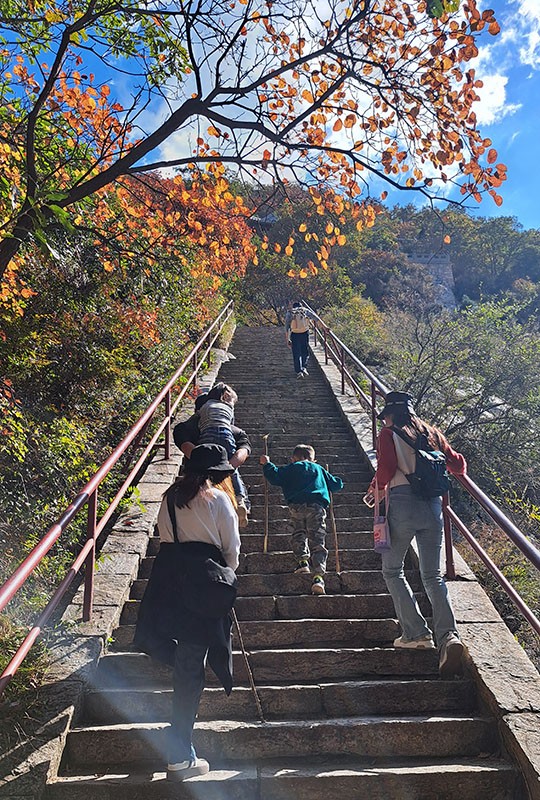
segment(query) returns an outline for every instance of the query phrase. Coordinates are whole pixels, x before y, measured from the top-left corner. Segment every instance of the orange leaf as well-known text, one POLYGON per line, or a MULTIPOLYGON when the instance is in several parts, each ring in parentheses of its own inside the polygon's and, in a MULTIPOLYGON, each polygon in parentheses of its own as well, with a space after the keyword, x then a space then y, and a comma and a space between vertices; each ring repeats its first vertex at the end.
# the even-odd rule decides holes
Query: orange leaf
POLYGON ((450 244, 451 240, 451 238, 449 234, 445 235, 443 240, 445 244, 450 244))
POLYGON ((271 152, 269 150, 265 149, 263 153, 263 159, 266 160, 270 160, 271 156, 271 152))
POLYGON ((342 121, 339 119, 334 123, 333 130, 334 132, 338 132, 342 129, 343 125, 342 121))
POLYGON ((299 277, 303 279, 307 278, 308 274, 306 270, 305 269, 301 269, 299 273, 299 277))
POLYGON ((287 274, 288 277, 294 278, 296 273, 294 273, 296 272, 292 269, 288 271, 287 274))
POLYGON ((492 148, 493 149, 490 149, 487 156, 487 160, 489 164, 492 164, 496 162, 498 155, 496 150, 492 148))
POLYGON ((301 232, 305 232, 307 229, 307 227, 305 223, 301 223, 298 229, 300 233, 301 232))

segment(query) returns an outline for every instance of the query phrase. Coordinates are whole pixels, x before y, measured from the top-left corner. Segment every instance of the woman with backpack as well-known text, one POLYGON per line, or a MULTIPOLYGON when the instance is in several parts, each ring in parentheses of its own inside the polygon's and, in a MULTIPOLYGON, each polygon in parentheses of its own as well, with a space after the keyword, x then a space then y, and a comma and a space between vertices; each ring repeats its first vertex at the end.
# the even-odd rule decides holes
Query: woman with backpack
POLYGON ((205 659, 229 695, 232 689, 231 610, 236 594, 236 580, 234 572, 238 566, 240 547, 237 516, 231 501, 225 492, 215 486, 233 472, 224 448, 216 444, 201 444, 193 449, 185 464, 184 472, 166 492, 160 507, 157 524, 160 538, 160 548, 140 607, 133 647, 173 668, 173 696, 167 780, 178 781, 210 771, 208 761, 197 757, 192 741, 192 732, 205 682, 205 659))
POLYGON ((416 469, 418 446, 442 453, 446 458, 446 466, 451 474, 462 475, 466 473, 466 462, 464 456, 454 451, 440 430, 426 423, 415 414, 411 395, 405 392, 389 392, 383 409, 378 416, 384 424, 377 441, 377 470, 367 495, 367 501, 378 491, 380 497, 386 488, 388 492, 388 506, 386 512, 390 530, 391 548, 382 553, 382 570, 403 634, 394 641, 394 646, 400 648, 430 649, 435 647, 431 632, 420 610, 404 572, 404 562, 411 540, 416 537, 421 579, 433 611, 433 627, 436 644, 439 650, 439 670, 442 678, 449 678, 461 674, 463 647, 456 629, 456 624, 446 585, 439 569, 443 539, 442 495, 445 490, 443 485, 425 493, 441 492, 434 496, 422 496, 416 469))
POLYGON ((285 337, 287 343, 292 349, 294 368, 297 379, 303 379, 309 375, 307 368, 309 356, 309 332, 310 328, 309 319, 313 318, 312 312, 308 309, 302 306, 301 302, 295 301, 287 311, 285 317, 285 337))

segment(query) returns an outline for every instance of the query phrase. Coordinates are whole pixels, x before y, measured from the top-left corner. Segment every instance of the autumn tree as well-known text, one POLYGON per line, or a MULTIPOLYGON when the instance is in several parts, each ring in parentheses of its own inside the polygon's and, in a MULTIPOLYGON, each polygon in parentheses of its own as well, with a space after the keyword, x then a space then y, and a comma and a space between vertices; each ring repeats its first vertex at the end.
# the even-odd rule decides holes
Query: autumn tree
MULTIPOLYGON (((373 222, 373 211, 367 199, 373 179, 432 198, 442 184, 455 183, 465 198, 489 192, 495 200, 506 173, 489 141, 478 131, 474 106, 480 84, 469 62, 478 54, 477 38, 485 30, 494 35, 500 30, 491 10, 480 13, 475 0, 460 5, 453 0, 352 0, 348 3, 282 0, 212 0, 208 3, 93 0, 1 0, 0 91, 0 203, 1 215, 0 268, 4 300, 22 289, 17 278, 22 244, 34 239, 47 249, 50 221, 89 226, 100 201, 117 181, 164 167, 195 169, 219 182, 228 166, 256 181, 299 182, 309 187, 314 212, 332 214, 337 223, 345 210, 355 216, 359 227, 373 222)), ((328 248, 336 240, 332 233, 322 244, 328 248)))

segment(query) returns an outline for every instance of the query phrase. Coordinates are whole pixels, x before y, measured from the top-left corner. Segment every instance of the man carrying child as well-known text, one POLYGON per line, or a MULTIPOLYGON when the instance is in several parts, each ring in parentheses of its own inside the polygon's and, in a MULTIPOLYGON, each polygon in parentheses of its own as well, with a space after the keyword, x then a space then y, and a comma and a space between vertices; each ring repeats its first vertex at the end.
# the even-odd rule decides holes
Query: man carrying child
POLYGON ((313 573, 312 594, 319 595, 325 594, 324 577, 328 552, 325 545, 327 509, 330 503, 330 493, 343 489, 343 480, 332 475, 315 462, 315 449, 309 445, 299 444, 294 449, 290 464, 282 467, 275 466, 265 454, 260 456, 264 476, 268 482, 281 487, 290 512, 291 520, 293 524, 292 549, 297 561, 294 573, 313 573))

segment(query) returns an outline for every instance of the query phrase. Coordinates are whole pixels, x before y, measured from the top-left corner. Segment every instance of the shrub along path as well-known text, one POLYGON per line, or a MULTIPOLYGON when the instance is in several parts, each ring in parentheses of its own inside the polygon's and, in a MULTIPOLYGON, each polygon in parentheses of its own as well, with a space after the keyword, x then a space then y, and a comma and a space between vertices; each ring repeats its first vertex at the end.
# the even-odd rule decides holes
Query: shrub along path
MULTIPOLYGON (((237 358, 223 365, 218 378, 232 384, 240 396, 235 417, 253 438, 254 454, 242 470, 253 503, 251 523, 242 534, 242 556, 236 609, 267 722, 260 723, 240 652, 235 644, 236 687, 229 699, 209 675, 195 732, 197 751, 211 762, 211 774, 174 786, 165 781, 166 752, 165 737, 172 693, 170 672, 130 649, 134 622, 159 540, 152 538, 110 649, 99 662, 96 688, 87 697, 84 719, 68 736, 60 775, 48 788, 48 800, 155 800, 168 797, 231 800, 322 800, 330 796, 376 800, 459 800, 488 797, 499 800, 519 797, 519 779, 513 767, 500 757, 495 721, 480 711, 472 680, 440 681, 435 651, 397 651, 390 645, 399 632, 380 570, 380 558, 372 550, 370 513, 360 501, 370 479, 370 468, 337 411, 335 400, 318 366, 312 363, 309 378, 296 380, 281 331, 274 328, 244 328, 237 330, 230 349, 237 358), (269 433, 270 456, 278 465, 286 462, 296 442, 314 445, 318 461, 345 480, 345 490, 334 497, 341 569, 337 575, 330 524, 327 541, 330 552, 326 597, 310 595, 310 575, 293 575, 294 562, 289 549, 288 515, 280 490, 270 486, 269 551, 263 554, 264 514, 264 484, 258 458, 265 433, 269 433)), ((421 605, 427 606, 414 565, 407 564, 421 605)))

